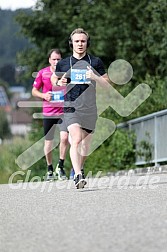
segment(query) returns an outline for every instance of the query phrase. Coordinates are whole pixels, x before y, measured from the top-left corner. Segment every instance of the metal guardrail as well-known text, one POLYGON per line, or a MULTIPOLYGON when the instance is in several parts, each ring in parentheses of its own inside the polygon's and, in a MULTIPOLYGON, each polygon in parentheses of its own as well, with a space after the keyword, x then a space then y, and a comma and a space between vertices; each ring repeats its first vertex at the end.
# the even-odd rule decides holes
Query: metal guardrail
MULTIPOLYGON (((116 128, 126 128, 135 132, 137 139, 137 143, 138 143, 144 140, 150 143, 153 147, 152 155, 152 159, 149 163, 154 163, 156 167, 157 165, 158 167, 161 162, 167 161, 167 109, 161 111, 150 114, 147 115, 142 117, 127 121, 128 122, 118 124, 116 128), (149 134, 149 138, 148 140, 147 134, 149 134)), ((140 165, 148 163, 141 158, 138 157, 136 161, 136 165, 140 165)))

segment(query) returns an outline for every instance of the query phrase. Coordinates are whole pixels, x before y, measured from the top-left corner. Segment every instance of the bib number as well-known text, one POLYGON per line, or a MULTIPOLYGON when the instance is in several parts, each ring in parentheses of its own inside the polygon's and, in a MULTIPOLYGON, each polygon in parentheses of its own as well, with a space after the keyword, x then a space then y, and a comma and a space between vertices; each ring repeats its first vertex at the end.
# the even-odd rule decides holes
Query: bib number
POLYGON ((62 91, 51 91, 51 102, 64 102, 64 92, 62 91))
POLYGON ((84 69, 71 69, 71 84, 90 84, 90 79, 87 79, 86 76, 86 71, 88 70, 84 69))

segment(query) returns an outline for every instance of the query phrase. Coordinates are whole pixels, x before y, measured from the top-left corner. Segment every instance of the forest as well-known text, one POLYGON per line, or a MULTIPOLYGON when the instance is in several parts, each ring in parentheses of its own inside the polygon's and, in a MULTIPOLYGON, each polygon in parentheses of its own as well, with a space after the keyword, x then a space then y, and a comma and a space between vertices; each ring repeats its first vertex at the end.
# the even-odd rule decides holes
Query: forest
MULTIPOLYGON (((18 84, 17 83, 15 76, 15 69, 16 69, 18 65, 17 58, 17 53, 18 53, 23 50, 31 47, 31 43, 29 43, 27 38, 23 35, 20 32, 20 26, 16 21, 15 19, 19 12, 19 10, 14 11, 8 10, 2 10, 0 8, 0 60, 0 79, 6 81, 10 86, 18 84)), ((26 12, 30 12, 31 10, 26 9, 28 10, 23 10, 26 12)))

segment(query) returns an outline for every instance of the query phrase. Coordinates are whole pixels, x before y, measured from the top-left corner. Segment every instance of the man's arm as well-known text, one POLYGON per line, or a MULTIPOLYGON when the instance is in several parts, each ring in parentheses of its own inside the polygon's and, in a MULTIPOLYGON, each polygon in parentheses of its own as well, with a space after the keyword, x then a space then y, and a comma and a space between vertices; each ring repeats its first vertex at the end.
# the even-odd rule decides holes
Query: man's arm
POLYGON ((110 80, 106 72, 105 74, 101 76, 97 74, 95 74, 93 70, 89 67, 87 67, 88 71, 86 73, 86 78, 88 78, 92 80, 97 81, 95 82, 101 85, 99 86, 107 87, 109 83, 110 86, 112 84, 113 86, 113 84, 110 80))
POLYGON ((44 93, 40 92, 37 88, 33 87, 32 90, 32 94, 35 98, 36 97, 43 99, 47 101, 50 101, 51 99, 51 93, 50 92, 44 93))

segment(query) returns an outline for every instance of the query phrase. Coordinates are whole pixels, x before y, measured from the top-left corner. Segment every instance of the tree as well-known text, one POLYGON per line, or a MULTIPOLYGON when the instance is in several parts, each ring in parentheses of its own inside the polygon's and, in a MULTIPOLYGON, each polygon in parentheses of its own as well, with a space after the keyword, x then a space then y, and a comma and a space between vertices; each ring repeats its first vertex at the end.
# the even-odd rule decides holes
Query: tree
POLYGON ((161 0, 155 0, 151 1, 143 0, 138 3, 134 0, 130 1, 124 0, 115 1, 111 0, 107 1, 87 0, 80 1, 76 0, 69 1, 65 0, 60 1, 46 0, 38 0, 36 8, 33 12, 28 12, 20 11, 16 19, 21 26, 21 31, 35 46, 34 48, 18 55, 24 64, 28 64, 30 70, 29 75, 36 71, 47 64, 47 53, 50 48, 57 47, 61 48, 65 56, 69 54, 68 37, 71 31, 77 27, 84 27, 90 33, 92 46, 89 48, 90 52, 102 58, 107 69, 113 60, 120 58, 124 59, 131 63, 134 69, 134 80, 140 82, 145 78, 146 74, 161 76, 161 80, 166 74, 167 64, 166 59, 167 53, 165 49, 167 41, 167 24, 166 9, 167 5, 165 1, 161 0))
POLYGON ((1 117, 0 126, 0 139, 2 139, 2 140, 11 136, 11 133, 9 125, 6 114, 5 114, 3 110, 0 110, 0 119, 1 117))
MULTIPOLYGON (((19 24, 16 22, 15 17, 18 13, 20 11, 2 10, 0 8, 0 25, 1 23, 0 30, 0 45, 1 43, 0 52, 0 67, 2 67, 9 64, 11 65, 15 65, 16 63, 16 54, 17 52, 22 50, 26 47, 30 47, 30 45, 25 37, 19 33, 20 29, 19 24)), ((28 10, 25 11, 28 12, 28 10)))
POLYGON ((0 78, 4 80, 6 82, 10 84, 11 86, 15 84, 15 66, 11 64, 7 64, 0 68, 0 78))

